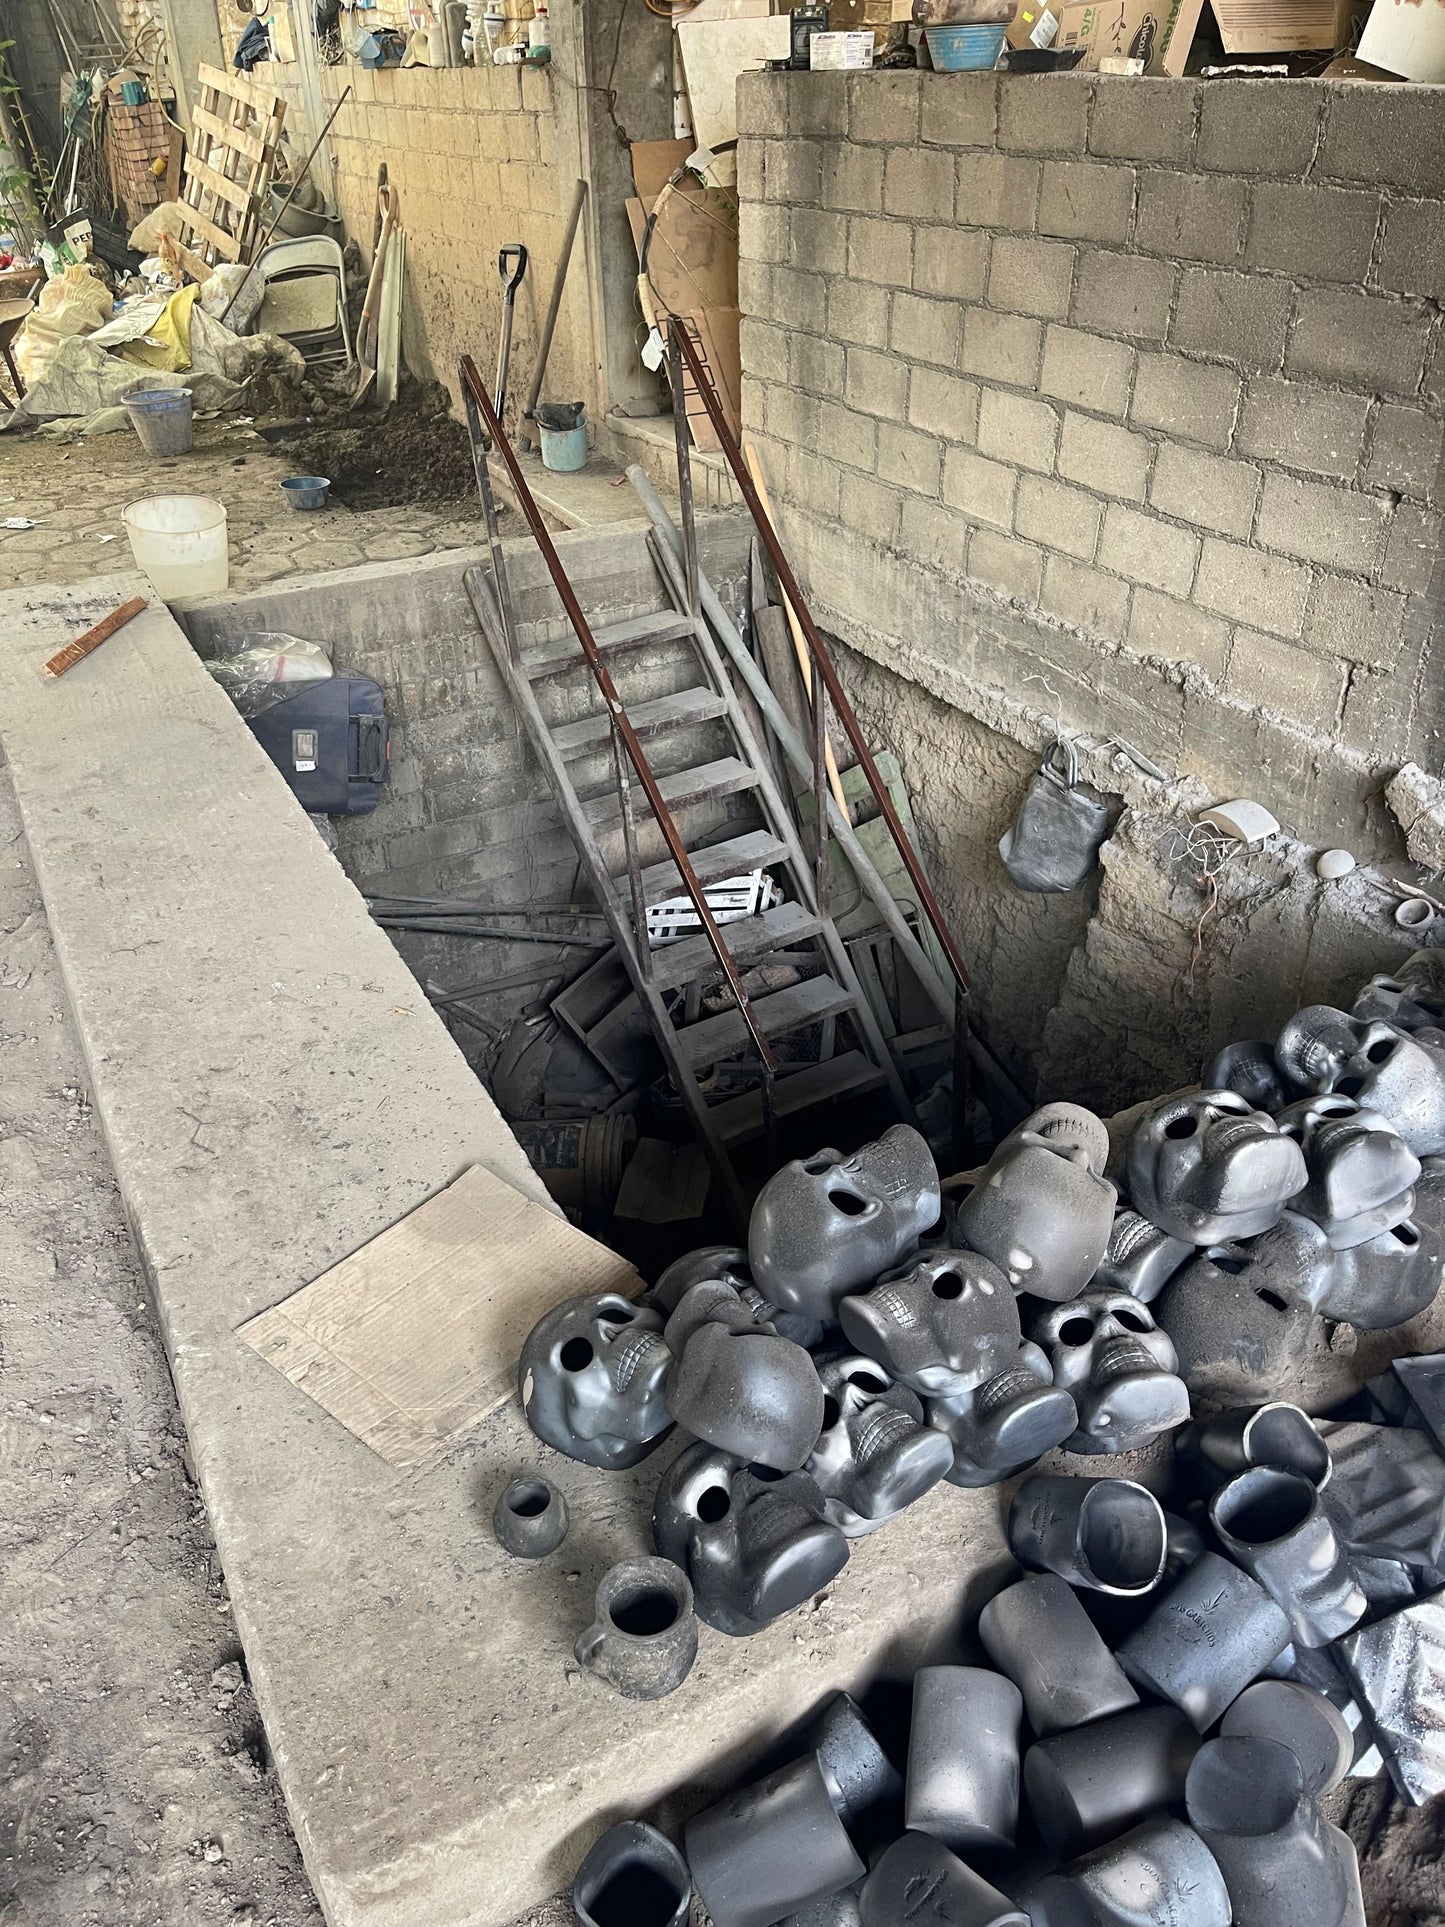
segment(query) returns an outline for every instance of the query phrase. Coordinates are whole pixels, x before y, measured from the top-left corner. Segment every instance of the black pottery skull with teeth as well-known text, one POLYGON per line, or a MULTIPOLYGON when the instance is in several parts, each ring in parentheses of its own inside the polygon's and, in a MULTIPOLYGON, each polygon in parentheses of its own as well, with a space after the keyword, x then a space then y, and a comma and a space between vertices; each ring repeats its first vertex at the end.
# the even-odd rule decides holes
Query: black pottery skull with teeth
POLYGON ((1007 1280, 993 1263, 972 1251, 931 1247, 920 1252, 914 1260, 885 1274, 871 1291, 841 1300, 839 1319, 850 1343, 882 1364, 893 1378, 921 1395, 946 1396, 968 1392, 1012 1362, 1022 1336, 1016 1298, 1007 1280))
POLYGON ((824 1495, 826 1517, 850 1539, 870 1534, 945 1478, 952 1466, 952 1448, 944 1435, 923 1425, 923 1406, 915 1392, 891 1380, 872 1357, 846 1356, 821 1362, 818 1371, 826 1397, 822 1430, 805 1468, 824 1495))
POLYGON ((1079 1106, 1059 1102, 1041 1107, 1005 1138, 958 1207, 957 1224, 961 1241, 996 1264, 1016 1291, 1057 1302, 1067 1300, 1083 1290, 1105 1252, 1117 1199, 1115 1187, 1102 1175, 1110 1151, 1107 1131, 1099 1117, 1079 1106))
POLYGON ((969 1391, 926 1400, 928 1424, 947 1435, 953 1450, 953 1465, 947 1476, 950 1483, 969 1489, 1005 1480, 1036 1462, 1044 1453, 1062 1444, 1076 1429, 1079 1415, 1070 1391, 1052 1383, 1050 1362, 1043 1349, 1022 1339, 1009 1362, 994 1375, 969 1391))
POLYGON ((1195 1247, 1164 1232, 1132 1207, 1121 1205, 1116 1211, 1105 1255, 1091 1283, 1096 1287, 1123 1291, 1143 1303, 1152 1302, 1179 1268, 1193 1255, 1195 1247))
POLYGON ((621 1470, 639 1463, 673 1427, 661 1390, 672 1359, 662 1335, 663 1320, 658 1312, 635 1305, 617 1293, 585 1295, 557 1306, 536 1324, 523 1345, 517 1371, 523 1412, 536 1436, 571 1458, 598 1467, 621 1470))
POLYGON ((848 1158, 831 1148, 785 1165, 761 1188, 751 1216, 748 1245, 752 1273, 760 1290, 774 1307, 825 1323, 835 1320, 837 1300, 897 1265, 939 1219, 941 1199, 937 1170, 925 1138, 910 1125, 898 1124, 848 1158))
POLYGON ((1299 1143, 1305 1157, 1309 1183, 1290 1202, 1290 1211, 1317 1224, 1338 1251, 1362 1244, 1409 1218, 1414 1205, 1414 1186, 1421 1172, 1420 1161, 1383 1116, 1338 1093, 1311 1097, 1287 1106, 1276 1118, 1280 1129, 1299 1143))
POLYGON ((1361 1020, 1329 1006, 1306 1006, 1282 1028, 1275 1051, 1283 1071, 1309 1091, 1344 1095, 1386 1118, 1418 1157, 1445 1153, 1445 1032, 1428 1026, 1411 1033, 1385 1022, 1361 1020))
POLYGON ((1273 1047, 1267 1041, 1237 1041, 1225 1046, 1204 1068, 1200 1081, 1202 1088, 1228 1090, 1241 1097, 1253 1108, 1274 1115, 1298 1094, 1286 1081, 1276 1061, 1273 1047))
POLYGON ((1190 1092, 1162 1099, 1142 1113, 1129 1140, 1126 1159, 1129 1193, 1133 1207, 1171 1237, 1198 1246, 1255 1236, 1277 1222, 1287 1202, 1306 1185, 1308 1174, 1300 1145, 1281 1132, 1275 1120, 1233 1092, 1221 1089, 1190 1092))
POLYGON ((1071 1393, 1078 1411, 1078 1429, 1063 1443, 1067 1451, 1086 1454, 1113 1454, 1142 1447, 1160 1433, 1183 1423, 1190 1415, 1189 1392, 1177 1372, 1177 1355, 1169 1336, 1158 1327, 1150 1310, 1124 1291, 1092 1290, 1071 1303, 1045 1308, 1033 1319, 1032 1336, 1049 1354, 1055 1384, 1071 1393))
POLYGON ((824 1498, 815 1481, 805 1472, 781 1473, 761 1466, 747 1465, 700 1440, 686 1447, 664 1475, 654 1503, 653 1534, 657 1552, 685 1569, 693 1587, 698 1617, 721 1632, 737 1636, 751 1635, 823 1589, 847 1564, 850 1544, 827 1516, 824 1498))

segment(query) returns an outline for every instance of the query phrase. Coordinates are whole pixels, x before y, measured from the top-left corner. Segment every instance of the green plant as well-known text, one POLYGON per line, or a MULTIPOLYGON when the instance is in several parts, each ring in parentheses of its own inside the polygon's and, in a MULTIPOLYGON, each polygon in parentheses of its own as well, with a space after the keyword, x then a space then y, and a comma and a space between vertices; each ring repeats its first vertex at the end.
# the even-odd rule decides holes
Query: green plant
POLYGON ((42 158, 29 140, 21 91, 10 67, 8 55, 15 43, 11 40, 0 41, 0 205, 15 231, 33 236, 39 233, 41 224, 37 209, 44 204, 50 186, 42 158), (16 125, 23 130, 34 160, 29 165, 23 160, 16 125))

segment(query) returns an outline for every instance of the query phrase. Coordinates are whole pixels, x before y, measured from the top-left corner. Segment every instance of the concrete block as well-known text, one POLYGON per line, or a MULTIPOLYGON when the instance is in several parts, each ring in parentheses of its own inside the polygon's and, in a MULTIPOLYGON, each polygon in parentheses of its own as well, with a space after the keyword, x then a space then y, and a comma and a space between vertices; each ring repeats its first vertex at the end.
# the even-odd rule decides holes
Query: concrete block
POLYGON ((1304 634, 1305 644, 1322 654, 1383 669, 1392 668, 1398 659, 1402 643, 1406 603, 1405 595, 1346 577, 1323 573, 1317 580, 1304 634))
POLYGON ((1242 629, 1235 636, 1225 680, 1226 691, 1251 704, 1318 731, 1332 731, 1336 725, 1345 683, 1345 667, 1273 636, 1242 629))
POLYGON ((1128 400, 1134 353, 1126 344, 1053 324, 1046 331, 1040 390, 1046 395, 1101 414, 1122 418, 1128 400))
POLYGON ((849 347, 846 352, 845 379, 845 397, 849 406, 867 413, 893 420, 902 419, 906 407, 910 368, 894 356, 861 347, 849 347))
POLYGON ((1158 343, 1165 339, 1179 273, 1172 262, 1085 249, 1078 261, 1071 318, 1079 326, 1158 343))
POLYGON ((737 153, 738 187, 740 202, 762 199, 765 194, 765 164, 767 143, 759 139, 744 139, 739 141, 737 153))
POLYGON ((1111 641, 1122 641, 1127 630, 1130 585, 1067 556, 1055 552, 1047 557, 1038 603, 1045 612, 1070 625, 1111 641))
POLYGON ((1251 186, 1248 232, 1244 258, 1246 267, 1333 281, 1363 283, 1371 261, 1382 208, 1378 194, 1311 185, 1261 182, 1251 186))
POLYGON ((1189 596, 1200 546, 1198 537, 1165 521, 1112 502, 1106 510, 1097 556, 1098 564, 1132 581, 1142 582, 1181 598, 1189 596))
POLYGON ((1302 559, 1361 573, 1371 572, 1379 553, 1387 508, 1379 497, 1267 471, 1255 533, 1258 543, 1302 559))
POLYGON ((1003 149, 1021 152, 1081 154, 1085 151, 1088 110, 1093 90, 1092 77, 1072 73, 1041 76, 1001 74, 999 81, 997 144, 1003 149))
POLYGON ((872 418, 838 402, 824 401, 818 409, 816 437, 812 445, 827 459, 869 472, 875 468, 875 445, 876 423, 872 418))
POLYGON ((769 387, 766 394, 765 419, 768 433, 786 444, 811 446, 816 443, 820 403, 817 398, 806 395, 790 387, 769 387))
MULTIPOLYGON (((884 155, 880 150, 830 142, 823 145, 820 190, 823 207, 848 211, 877 212, 882 206, 884 155)), ((740 189, 744 194, 752 190, 743 187, 740 177, 740 189)))
POLYGON ((904 552, 915 557, 926 566, 956 574, 962 573, 970 527, 969 520, 936 502, 917 496, 905 496, 902 500, 899 543, 904 552))
POLYGON ((844 392, 845 351, 841 343, 830 338, 787 332, 781 329, 773 331, 791 346, 784 377, 805 392, 838 399, 844 392))
POLYGON ((1429 774, 1415 763, 1406 763, 1385 786, 1385 797, 1405 836, 1407 857, 1431 871, 1445 869, 1445 781, 1429 774))
POLYGON ((980 394, 979 384, 932 368, 918 367, 912 370, 909 387, 908 424, 930 434, 968 445, 975 445, 980 394))
POLYGON ((1093 164, 1089 162, 1047 161, 1043 164, 1036 225, 1039 234, 1120 246, 1128 243, 1137 177, 1134 168, 1093 164))
POLYGON ((1141 584, 1134 588, 1126 643, 1141 655, 1196 666, 1216 680, 1223 679, 1231 637, 1230 625, 1220 618, 1141 584))
POLYGON ((827 277, 784 266, 773 266, 769 282, 773 317, 805 330, 820 334, 826 331, 829 283, 827 277))
MULTIPOLYGON (((847 216, 841 211, 795 206, 790 211, 788 230, 788 259, 793 266, 801 270, 830 275, 845 273, 847 266, 847 216)), ((748 203, 742 203, 739 214, 746 212, 748 203)))
POLYGON ((1094 558, 1104 506, 1098 498, 1076 488, 1035 475, 1024 475, 1019 478, 1014 523, 1017 533, 1086 562, 1094 558))
POLYGON ((1419 196, 1445 197, 1445 145, 1441 139, 1440 99, 1427 87, 1389 87, 1379 94, 1372 87, 1348 86, 1327 89, 1324 126, 1315 169, 1319 177, 1381 185, 1419 196))
POLYGON ((828 297, 828 333, 842 341, 877 348, 886 347, 888 343, 890 296, 883 288, 861 282, 835 279, 830 282, 828 297))
POLYGON ((874 542, 891 546, 897 538, 902 504, 898 493, 856 470, 846 469, 839 476, 839 516, 845 525, 874 542))
POLYGON ((1140 354, 1128 414, 1133 425, 1161 430, 1168 436, 1223 449, 1230 445, 1241 391, 1241 380, 1232 371, 1166 354, 1140 354))
POLYGON ((1380 405, 1375 418, 1363 478, 1366 487, 1385 489, 1421 500, 1434 499, 1440 486, 1442 447, 1442 424, 1438 417, 1421 410, 1388 403, 1380 405))
POLYGON ((854 215, 849 220, 848 269, 852 278, 905 289, 911 285, 913 232, 911 226, 888 218, 854 215))
POLYGON ((1242 242, 1246 205, 1245 183, 1227 177, 1180 173, 1151 168, 1141 176, 1135 239, 1140 250, 1172 258, 1229 266, 1238 259, 1242 242))
POLYGON ((1195 163, 1201 168, 1245 175, 1302 176, 1313 160, 1322 115, 1324 88, 1294 80, 1228 78, 1212 80, 1201 91, 1195 163))
POLYGON ((1042 345, 1041 323, 1025 317, 993 313, 977 308, 965 311, 960 365, 965 373, 1019 387, 1034 387, 1038 377, 1042 345))
POLYGON ((772 297, 772 276, 775 264, 759 260, 750 256, 741 256, 739 263, 739 302, 743 314, 759 318, 772 318, 777 312, 772 297))
POLYGON ((791 256, 791 212, 786 205, 764 201, 742 200, 738 209, 739 224, 738 245, 740 261, 774 264, 787 262, 791 256))
POLYGON ((1007 531, 1011 531, 1013 502, 1017 473, 1011 466, 986 459, 967 449, 951 448, 945 454, 941 497, 944 503, 972 521, 982 522, 1007 531))
POLYGON ((985 386, 980 399, 977 446, 980 453, 1045 475, 1052 471, 1058 434, 1058 415, 1049 404, 985 386))
POLYGON ((791 204, 819 201, 821 189, 821 146, 818 142, 790 139, 767 143, 764 170, 765 194, 768 199, 785 201, 791 204))
POLYGON ((920 122, 921 77, 916 70, 896 72, 881 70, 849 75, 850 136, 856 142, 872 142, 911 147, 917 142, 920 122))
POLYGON ((993 73, 975 73, 940 76, 925 72, 921 77, 921 136, 924 143, 966 148, 994 146, 997 118, 997 84, 993 73))
POLYGON ((816 452, 815 448, 811 445, 790 448, 787 463, 788 493, 801 509, 812 514, 836 519, 838 515, 842 469, 816 452))
POLYGON ((1310 585, 1309 572, 1299 564, 1208 536, 1204 538, 1193 599, 1202 607, 1289 639, 1301 634, 1310 585))
POLYGON ((836 142, 847 126, 848 102, 848 77, 845 73, 804 71, 769 77, 785 101, 788 118, 787 132, 794 136, 836 142))
POLYGON ((880 480, 928 497, 937 497, 940 487, 942 447, 937 437, 890 422, 878 424, 876 471, 880 480))
POLYGON ((1040 180, 1039 162, 991 152, 971 152, 960 155, 957 168, 956 211, 958 222, 994 229, 1029 231, 1033 225, 1040 180))
POLYGON ((1384 229, 1378 255, 1375 279, 1383 290, 1438 299, 1445 296, 1445 206, 1437 201, 1390 201, 1385 210, 1384 229))
POLYGON ((1381 585, 1423 597, 1431 592, 1437 565, 1441 557, 1442 519, 1439 513, 1402 501, 1395 508, 1391 519, 1385 555, 1380 571, 1381 585))
POLYGON ((946 368, 954 368, 958 361, 961 312, 957 303, 900 291, 893 297, 890 342, 893 350, 911 360, 934 363, 946 368))
POLYGON ((1063 478, 1084 484, 1105 494, 1143 502, 1154 446, 1145 438, 1125 428, 1069 410, 1065 414, 1058 456, 1058 474, 1063 478))
POLYGON ((789 133, 789 104, 797 89, 791 84, 796 77, 758 72, 740 74, 737 92, 737 123, 739 137, 754 136, 781 139, 789 133))
POLYGON ((1280 368, 1291 309, 1292 290, 1289 283, 1262 276, 1186 267, 1182 275, 1179 298, 1169 336, 1170 344, 1259 372, 1274 372, 1280 368))
POLYGON ((1150 490, 1151 506, 1177 519, 1222 533, 1247 538, 1251 530, 1260 487, 1260 470, 1247 463, 1165 443, 1159 448, 1150 490))
POLYGON ((975 530, 970 539, 966 566, 969 577, 1006 596, 1030 604, 1037 604, 1041 588, 1044 559, 1042 552, 1017 539, 980 528, 975 530))
POLYGON ((1014 236, 997 236, 991 250, 987 295, 990 305, 1017 313, 1060 319, 1068 317, 1075 253, 1074 247, 1061 243, 1014 236))
POLYGON ((886 214, 918 221, 952 220, 954 204, 956 163, 952 152, 927 148, 894 147, 886 156, 883 207, 886 214))
POLYGON ((1197 84, 1171 79, 1100 77, 1097 83, 1088 143, 1090 153, 1102 156, 1185 165, 1191 158, 1199 93, 1197 84))
POLYGON ((1346 480, 1353 478, 1357 470, 1370 406, 1369 399, 1269 377, 1256 377, 1249 382, 1234 444, 1240 453, 1346 480))
POLYGON ((945 296, 954 301, 973 302, 982 300, 986 284, 990 237, 984 229, 956 227, 920 230, 915 243, 913 285, 917 292, 945 296))

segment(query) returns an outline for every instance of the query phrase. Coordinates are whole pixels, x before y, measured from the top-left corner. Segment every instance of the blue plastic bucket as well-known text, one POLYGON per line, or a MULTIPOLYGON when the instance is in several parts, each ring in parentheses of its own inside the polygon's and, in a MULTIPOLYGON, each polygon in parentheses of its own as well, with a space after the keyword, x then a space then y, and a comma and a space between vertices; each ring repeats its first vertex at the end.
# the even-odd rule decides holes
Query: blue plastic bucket
POLYGON ((584 468, 587 460, 586 422, 580 420, 575 427, 563 430, 550 429, 538 419, 542 465, 551 472, 574 472, 584 468))
POLYGON ((145 451, 153 457, 175 456, 189 452, 193 449, 192 398, 190 388, 183 388, 133 391, 123 397, 124 407, 145 451))
POLYGON ((330 483, 329 478, 313 476, 297 476, 284 479, 280 484, 290 508, 299 511, 311 511, 323 508, 327 505, 330 483))
POLYGON ((1006 23, 995 25, 973 25, 926 28, 925 33, 929 54, 935 70, 954 72, 992 69, 998 61, 1007 29, 1006 23))

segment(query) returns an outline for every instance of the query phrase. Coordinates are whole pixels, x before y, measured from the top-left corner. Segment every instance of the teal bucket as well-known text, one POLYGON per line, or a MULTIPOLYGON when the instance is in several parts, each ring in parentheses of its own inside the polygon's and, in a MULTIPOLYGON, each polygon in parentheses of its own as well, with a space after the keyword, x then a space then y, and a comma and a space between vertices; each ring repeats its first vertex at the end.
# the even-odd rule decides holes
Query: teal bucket
POLYGON ((925 32, 929 55, 935 70, 949 72, 989 70, 997 64, 1007 30, 1007 23, 1000 25, 977 25, 927 28, 925 32))
POLYGON ((542 464, 547 470, 557 472, 575 472, 584 468, 587 460, 586 424, 583 403, 568 404, 540 404, 535 411, 535 419, 539 434, 542 464))

